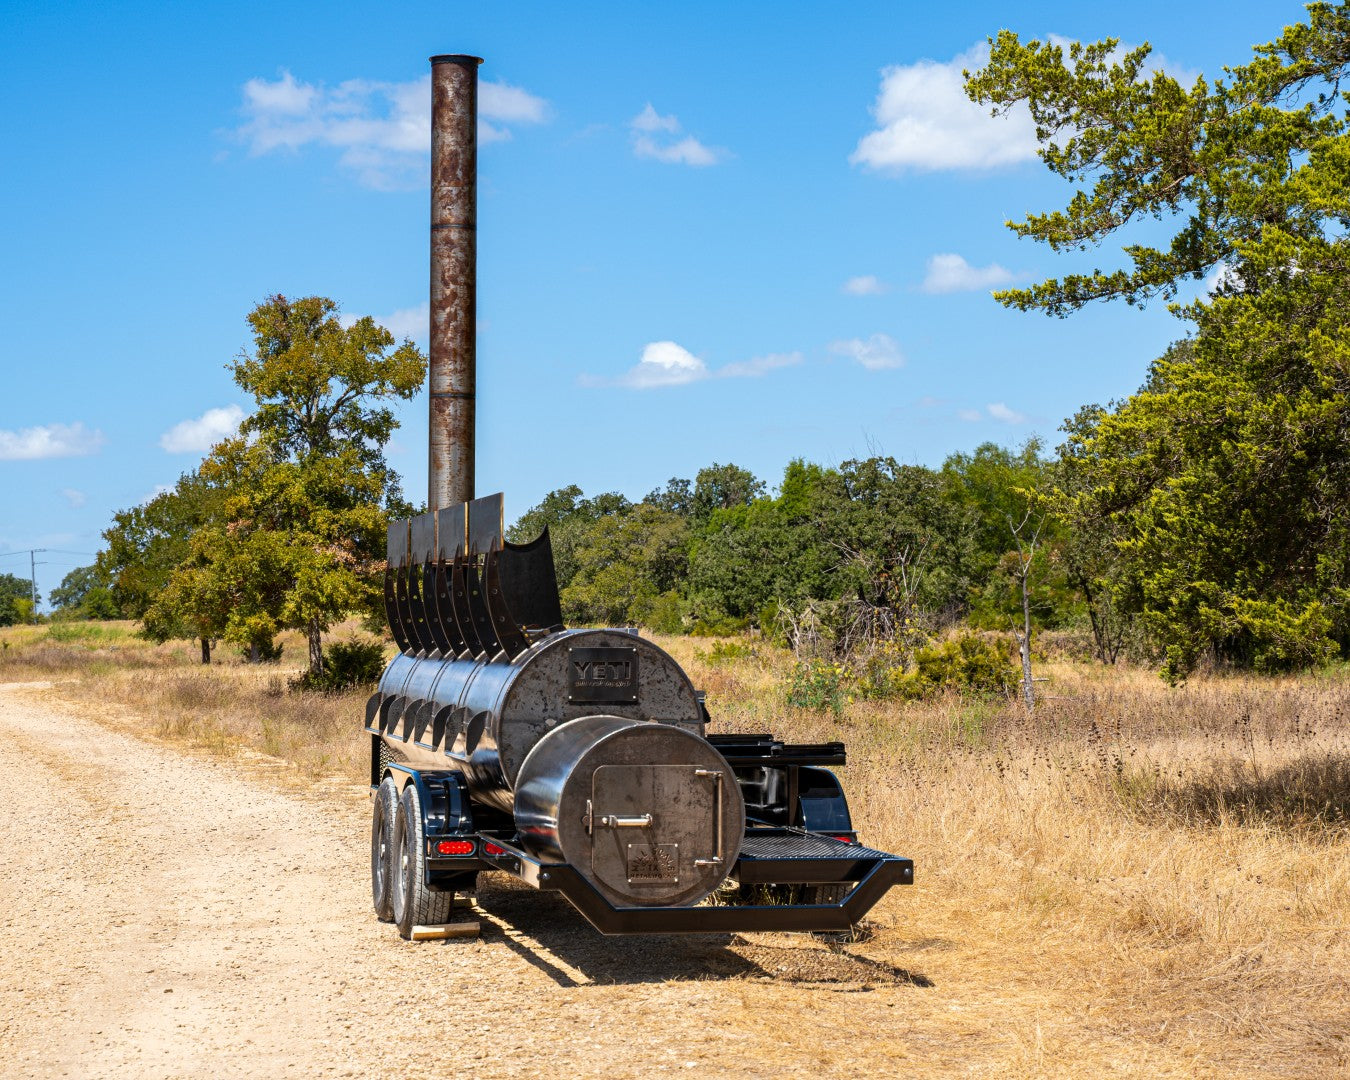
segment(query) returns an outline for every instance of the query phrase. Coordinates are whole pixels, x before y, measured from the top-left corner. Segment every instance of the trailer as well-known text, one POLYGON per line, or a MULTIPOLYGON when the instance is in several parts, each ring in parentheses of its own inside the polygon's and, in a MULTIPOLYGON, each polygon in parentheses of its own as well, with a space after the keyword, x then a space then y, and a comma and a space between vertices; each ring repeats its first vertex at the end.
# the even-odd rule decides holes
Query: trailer
POLYGON ((365 708, 370 747, 372 901, 378 916, 411 938, 416 928, 448 923, 458 894, 472 896, 480 872, 503 872, 538 890, 558 892, 602 934, 840 931, 855 926, 892 886, 913 883, 912 861, 861 844, 834 768, 846 763, 843 743, 793 745, 766 734, 711 734, 705 699, 671 655, 630 628, 568 629, 563 624, 549 534, 521 544, 505 539, 502 495, 474 499, 477 56, 432 56, 432 227, 429 512, 389 524, 384 592, 385 615, 399 649, 365 708))
POLYGON ((844 744, 789 745, 766 734, 709 734, 705 699, 670 654, 629 628, 564 629, 547 531, 531 544, 515 545, 503 539, 501 494, 390 524, 385 607, 400 653, 387 667, 366 709, 374 803, 371 846, 372 895, 376 912, 409 937, 414 926, 447 922, 456 892, 471 894, 480 871, 499 870, 539 890, 560 892, 598 931, 607 934, 717 932, 736 930, 842 931, 857 923, 892 885, 913 883, 913 862, 861 844, 840 782, 831 769, 846 763, 844 744))

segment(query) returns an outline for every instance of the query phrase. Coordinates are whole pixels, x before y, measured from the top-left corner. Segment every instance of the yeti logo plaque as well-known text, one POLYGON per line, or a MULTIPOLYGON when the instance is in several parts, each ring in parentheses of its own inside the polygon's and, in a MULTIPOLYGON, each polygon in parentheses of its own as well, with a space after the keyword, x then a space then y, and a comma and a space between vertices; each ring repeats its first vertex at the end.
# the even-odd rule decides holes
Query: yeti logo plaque
POLYGON ((638 702, 638 656, 636 647, 613 647, 609 648, 574 648, 569 650, 568 671, 568 702, 575 703, 632 704, 638 702))

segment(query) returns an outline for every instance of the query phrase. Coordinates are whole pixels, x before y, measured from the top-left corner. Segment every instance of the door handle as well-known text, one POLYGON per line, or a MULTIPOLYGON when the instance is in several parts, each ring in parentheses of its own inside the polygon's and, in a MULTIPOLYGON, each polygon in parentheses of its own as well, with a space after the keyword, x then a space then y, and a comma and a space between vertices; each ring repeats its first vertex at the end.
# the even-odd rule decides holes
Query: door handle
POLYGON ((715 853, 711 859, 694 859, 695 867, 720 866, 724 863, 722 816, 722 795, 723 773, 719 770, 696 768, 693 775, 700 778, 712 779, 715 785, 714 802, 715 853))

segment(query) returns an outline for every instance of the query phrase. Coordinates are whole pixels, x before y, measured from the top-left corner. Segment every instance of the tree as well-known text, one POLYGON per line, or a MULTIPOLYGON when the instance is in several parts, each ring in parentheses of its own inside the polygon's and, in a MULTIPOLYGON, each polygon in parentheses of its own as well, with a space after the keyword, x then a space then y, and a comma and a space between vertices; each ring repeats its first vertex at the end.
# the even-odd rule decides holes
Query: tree
POLYGON ((621 493, 609 492, 586 499, 580 486, 570 485, 549 493, 540 503, 522 515, 508 531, 507 538, 517 542, 527 542, 539 536, 546 526, 549 530, 559 590, 564 592, 580 570, 583 549, 590 541, 591 526, 607 516, 627 514, 634 505, 621 493))
POLYGON ((693 487, 688 479, 672 477, 663 488, 655 489, 643 499, 644 503, 672 512, 687 518, 693 514, 693 487))
POLYGON ((224 617, 221 610, 168 605, 161 602, 172 576, 189 559, 191 540, 197 531, 223 514, 222 493, 196 472, 182 474, 172 490, 160 493, 146 503, 114 514, 113 524, 102 534, 107 547, 97 555, 95 569, 100 579, 108 582, 113 602, 125 616, 142 621, 146 634, 162 642, 174 638, 193 638, 200 642, 202 663, 210 663, 212 642, 224 632, 224 617))
POLYGON ((31 618, 34 610, 32 584, 31 580, 9 573, 0 574, 0 626, 7 626, 26 621, 31 618))
POLYGON ((1062 211, 1032 216, 1010 227, 1059 251, 1091 247, 1140 219, 1159 218, 1176 226, 1170 244, 1126 246, 1129 267, 1072 275, 997 294, 1005 305, 1063 315, 1097 299, 1173 299, 1184 283, 1213 274, 1214 294, 1172 309, 1193 325, 1192 335, 1154 363, 1145 386, 1120 405, 1080 412, 1063 447, 1070 514, 1076 526, 1102 528, 1116 559, 1113 601, 1137 616, 1165 659, 1164 676, 1179 679, 1205 654, 1265 671, 1314 665, 1350 647, 1350 504, 1343 496, 1350 478, 1350 299, 1345 286, 1350 218, 1350 114, 1338 86, 1350 67, 1350 4, 1315 3, 1307 16, 1213 84, 1200 77, 1189 90, 1161 71, 1146 77, 1147 45, 1118 57, 1114 40, 1062 48, 1001 32, 993 42, 989 64, 967 82, 971 98, 1003 110, 1025 102, 1035 120, 1047 167, 1072 182, 1091 181, 1062 211))
POLYGON ((749 505, 763 494, 766 486, 749 471, 733 464, 722 465, 716 463, 700 470, 696 476, 692 493, 689 500, 689 508, 695 522, 704 523, 715 510, 749 505))
POLYGON ((1016 451, 990 443, 980 444, 972 454, 952 454, 941 469, 950 500, 969 509, 975 519, 975 566, 972 572, 969 619, 976 627, 1005 630, 1011 623, 1028 623, 1037 628, 1057 628, 1081 619, 1082 603, 1079 588, 1068 576, 1065 555, 1071 534, 1052 511, 1047 497, 1056 480, 1055 462, 1041 457, 1041 440, 1032 437, 1016 451), (1029 569, 1019 548, 1017 525, 1034 509, 1033 519, 1037 524, 1037 587, 1033 595, 1029 589, 1029 569))
POLYGON ((661 615, 673 606, 678 610, 678 591, 687 573, 687 521, 675 512, 643 503, 622 512, 599 516, 580 529, 575 549, 577 569, 561 595, 564 614, 569 622, 608 625, 645 625, 667 631, 679 628, 661 615))
POLYGON ((222 514, 192 535, 188 556, 170 579, 154 610, 171 620, 192 611, 222 618, 224 637, 246 645, 269 639, 278 628, 296 628, 307 634, 310 675, 317 678, 323 673, 322 633, 352 611, 374 612, 379 606, 378 572, 383 563, 388 514, 407 513, 396 474, 387 466, 382 451, 397 422, 386 402, 413 397, 427 373, 425 356, 408 340, 396 347, 393 336, 367 316, 343 328, 334 301, 319 296, 291 299, 275 294, 248 315, 255 346, 230 365, 237 384, 255 398, 256 409, 241 425, 241 436, 217 444, 200 469, 202 479, 222 496, 222 514))
POLYGON ((96 566, 91 565, 74 569, 64 576, 59 586, 50 593, 50 601, 58 614, 66 617, 84 619, 116 619, 121 617, 121 612, 112 595, 110 588, 101 580, 96 566))

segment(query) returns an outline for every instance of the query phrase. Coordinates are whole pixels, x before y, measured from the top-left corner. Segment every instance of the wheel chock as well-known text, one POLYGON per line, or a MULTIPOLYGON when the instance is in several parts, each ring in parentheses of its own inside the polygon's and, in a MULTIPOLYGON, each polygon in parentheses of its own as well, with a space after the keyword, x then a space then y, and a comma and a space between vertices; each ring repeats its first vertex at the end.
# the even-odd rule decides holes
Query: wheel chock
POLYGON ((416 925, 411 928, 410 940, 419 941, 456 938, 477 938, 480 933, 480 923, 476 920, 453 923, 424 925, 416 925))

